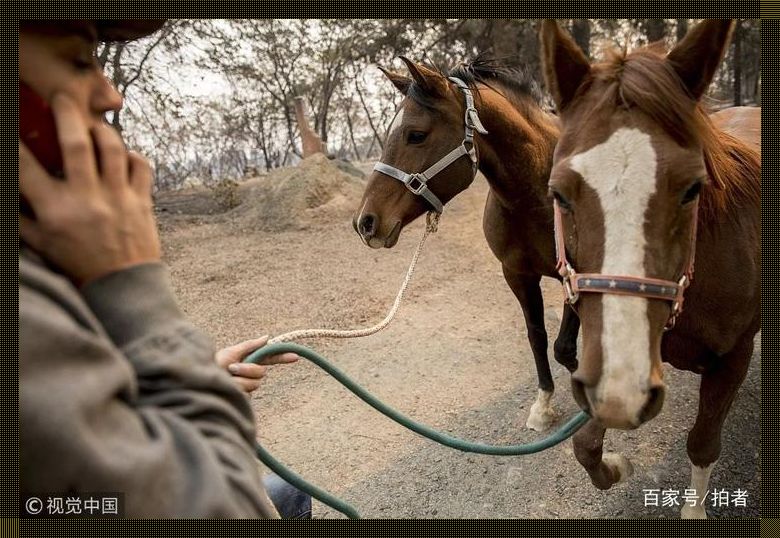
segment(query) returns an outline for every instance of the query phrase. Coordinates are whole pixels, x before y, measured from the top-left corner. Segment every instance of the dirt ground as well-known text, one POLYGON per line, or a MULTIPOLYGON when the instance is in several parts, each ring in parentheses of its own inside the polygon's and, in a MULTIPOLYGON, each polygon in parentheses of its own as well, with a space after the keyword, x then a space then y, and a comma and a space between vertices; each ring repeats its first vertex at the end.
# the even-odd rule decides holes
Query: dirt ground
MULTIPOLYGON (((364 518, 526 518, 679 517, 679 507, 645 506, 645 489, 684 490, 691 474, 684 444, 696 413, 698 376, 666 367, 667 399, 660 416, 634 432, 608 431, 605 448, 627 455, 635 467, 634 477, 606 492, 595 489, 573 455, 570 441, 531 457, 499 457, 464 454, 423 439, 378 414, 310 363, 275 367, 252 398, 262 442, 271 452, 305 477, 354 505, 364 518)), ((349 341, 307 341, 374 394, 411 417, 462 438, 496 444, 525 443, 541 436, 524 425, 537 391, 535 370, 519 308, 482 236, 481 220, 487 185, 482 177, 446 207, 438 233, 429 239, 398 317, 383 333, 349 341)), ((350 328, 374 325, 390 307, 424 227, 421 221, 407 227, 395 249, 371 250, 362 244, 350 225, 349 211, 359 206, 353 190, 337 195, 336 209, 305 220, 273 231, 245 218, 251 199, 229 213, 220 213, 209 200, 209 191, 167 194, 157 199, 166 258, 184 311, 222 346, 266 334, 274 335, 300 328, 350 328)), ((760 465, 760 336, 750 370, 725 426, 722 457, 713 471, 710 489, 747 490, 747 507, 708 507, 710 517, 759 517, 760 465)), ((579 411, 570 393, 568 372, 551 359, 556 386, 555 402, 563 421, 579 411)), ((562 294, 556 281, 543 281, 548 331, 551 343, 559 327, 562 294)), ((315 501, 315 518, 342 517, 337 512, 315 501)))

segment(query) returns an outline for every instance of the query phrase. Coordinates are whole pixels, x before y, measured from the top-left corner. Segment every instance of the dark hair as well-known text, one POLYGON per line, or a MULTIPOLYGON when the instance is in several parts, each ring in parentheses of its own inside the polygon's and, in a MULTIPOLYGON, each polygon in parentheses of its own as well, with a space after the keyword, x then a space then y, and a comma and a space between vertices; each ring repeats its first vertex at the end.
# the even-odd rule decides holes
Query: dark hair
MULTIPOLYGON (((506 61, 497 59, 484 54, 480 54, 470 61, 461 63, 447 71, 434 67, 430 67, 444 78, 451 77, 457 77, 473 88, 479 83, 492 87, 490 83, 497 83, 517 96, 532 99, 534 103, 540 104, 542 100, 542 94, 538 83, 527 71, 518 65, 511 65, 506 61)), ((407 91, 406 95, 425 108, 435 109, 435 98, 427 93, 425 89, 412 81, 407 91)))

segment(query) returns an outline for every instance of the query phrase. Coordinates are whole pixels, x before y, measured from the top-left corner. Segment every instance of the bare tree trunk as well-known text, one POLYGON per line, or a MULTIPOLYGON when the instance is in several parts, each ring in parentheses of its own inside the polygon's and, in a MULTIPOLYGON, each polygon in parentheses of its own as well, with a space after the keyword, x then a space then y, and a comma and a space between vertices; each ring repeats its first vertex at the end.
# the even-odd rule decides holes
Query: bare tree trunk
POLYGON ((340 83, 342 67, 338 63, 328 74, 323 89, 321 110, 318 118, 319 122, 319 136, 326 145, 328 141, 328 119, 330 105, 334 94, 340 83))
POLYGON ((591 34, 590 23, 588 19, 573 19, 572 24, 572 33, 574 40, 588 58, 590 57, 590 38, 591 34))
POLYGON ((110 43, 105 43, 102 47, 97 57, 98 62, 101 67, 105 67, 109 57, 113 50, 116 44, 110 43))
POLYGON ((666 34, 666 25, 664 19, 646 19, 645 32, 648 42, 653 42, 658 41, 664 38, 666 34))
POLYGON ((360 160, 360 157, 354 134, 353 124, 351 117, 351 110, 346 109, 346 106, 344 109, 346 121, 348 129, 349 136, 352 146, 355 157, 355 160, 360 160))
POLYGON ((734 50, 733 51, 733 75, 734 81, 733 85, 734 105, 737 106, 742 106, 743 101, 742 96, 742 23, 741 19, 736 19, 733 37, 734 50))
MULTIPOLYGON (((373 154, 375 143, 378 143, 380 152, 384 150, 382 139, 376 136, 372 137, 372 141, 368 151, 366 153, 366 158, 373 154)), ((387 115, 388 109, 383 109, 378 122, 380 124, 385 125, 387 120, 387 115)))
POLYGON ((517 30, 512 20, 504 19, 486 20, 489 25, 487 32, 491 37, 491 46, 493 54, 496 58, 515 58, 519 56, 519 42, 517 34, 517 30))
POLYGON ((377 141, 377 137, 372 137, 371 142, 365 154, 365 159, 368 159, 372 153, 372 152, 377 141))
POLYGON ((687 33, 688 29, 688 19, 676 19, 677 24, 676 31, 676 38, 678 42, 684 38, 687 33))
POLYGON ((268 150, 266 146, 265 141, 261 146, 261 150, 263 154, 265 167, 267 172, 271 170, 272 166, 271 165, 271 160, 269 156, 268 150))
POLYGON ((360 89, 359 84, 357 78, 355 78, 354 83, 355 89, 362 107, 365 113, 369 126, 373 133, 376 140, 380 146, 380 148, 383 148, 383 143, 382 138, 377 131, 373 121, 369 110, 362 92, 360 89))
MULTIPOLYGON (((140 61, 128 72, 123 68, 122 61, 122 57, 125 50, 126 44, 121 42, 111 45, 106 45, 99 55, 98 60, 104 67, 110 60, 111 68, 111 76, 112 82, 117 91, 124 97, 129 87, 136 83, 144 71, 146 63, 155 48, 166 39, 170 35, 172 30, 170 25, 166 25, 163 29, 158 32, 155 40, 146 49, 140 61)), ((111 120, 111 124, 121 135, 123 128, 121 121, 121 110, 115 110, 111 120)))
POLYGON ((294 132, 292 119, 289 105, 285 104, 284 110, 284 114, 287 128, 288 135, 288 139, 289 147, 294 154, 302 158, 302 153, 298 151, 295 145, 295 136, 294 132))
MULTIPOLYGON (((118 43, 114 46, 113 55, 111 58, 112 74, 112 82, 114 87, 121 91, 120 89, 124 89, 126 85, 125 77, 121 63, 121 58, 125 48, 125 43, 118 43)), ((121 110, 114 110, 111 121, 111 125, 121 134, 123 129, 120 116, 121 110)))

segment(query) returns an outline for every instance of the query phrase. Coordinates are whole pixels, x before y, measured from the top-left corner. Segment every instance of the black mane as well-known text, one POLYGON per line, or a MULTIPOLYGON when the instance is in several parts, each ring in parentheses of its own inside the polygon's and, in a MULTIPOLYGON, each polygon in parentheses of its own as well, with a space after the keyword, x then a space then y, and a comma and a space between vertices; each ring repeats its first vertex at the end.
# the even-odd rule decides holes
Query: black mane
MULTIPOLYGON (((447 71, 437 68, 432 68, 444 77, 457 77, 473 88, 478 82, 491 87, 491 83, 496 83, 520 97, 530 98, 537 104, 541 104, 543 99, 541 90, 538 83, 526 70, 519 66, 509 64, 483 54, 479 55, 469 62, 464 62, 447 71)), ((435 101, 427 92, 416 83, 412 83, 407 90, 407 96, 422 106, 433 109, 435 101)))

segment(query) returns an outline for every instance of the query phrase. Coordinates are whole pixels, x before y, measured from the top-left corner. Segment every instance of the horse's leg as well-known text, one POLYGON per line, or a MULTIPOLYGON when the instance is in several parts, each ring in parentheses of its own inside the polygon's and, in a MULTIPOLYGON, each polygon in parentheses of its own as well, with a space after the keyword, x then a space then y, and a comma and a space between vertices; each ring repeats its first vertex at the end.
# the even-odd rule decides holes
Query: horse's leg
POLYGON ((627 458, 617 453, 603 453, 603 440, 606 430, 598 421, 591 419, 574 435, 572 440, 574 453, 578 461, 585 469, 589 475, 593 484, 600 489, 608 489, 613 485, 626 479, 633 473, 633 466, 627 458))
MULTIPOLYGON (((699 397, 699 408, 695 423, 688 436, 687 443, 687 450, 691 464, 691 482, 690 489, 696 490, 695 499, 700 494, 706 494, 711 471, 720 455, 722 426, 738 390, 746 375, 753 350, 753 337, 748 337, 733 350, 719 359, 717 367, 702 374, 699 397)), ((692 506, 686 502, 681 511, 681 518, 706 518, 705 499, 700 499, 692 506)))
POLYGON ((568 304, 564 304, 561 324, 558 336, 554 344, 554 357, 557 362, 567 368, 570 372, 574 372, 578 368, 577 353, 577 341, 580 325, 580 321, 578 316, 572 307, 568 304))
POLYGON ((544 307, 540 284, 541 276, 517 274, 508 269, 504 265, 504 274, 507 282, 520 303, 524 316, 529 340, 537 371, 539 389, 537 399, 531 408, 526 424, 528 428, 538 431, 542 431, 550 427, 557 417, 551 402, 554 390, 554 386, 547 353, 548 342, 544 321, 544 307))

